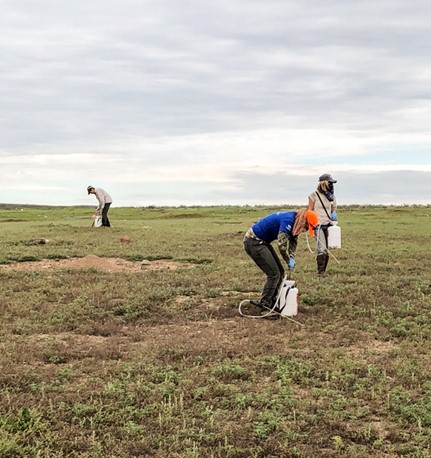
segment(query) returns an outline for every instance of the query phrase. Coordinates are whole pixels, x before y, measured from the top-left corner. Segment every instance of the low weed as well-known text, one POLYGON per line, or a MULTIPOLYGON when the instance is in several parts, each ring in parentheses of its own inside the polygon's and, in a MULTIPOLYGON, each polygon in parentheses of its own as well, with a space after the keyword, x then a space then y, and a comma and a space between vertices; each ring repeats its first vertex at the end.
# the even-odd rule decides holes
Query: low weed
POLYGON ((0 327, 0 458, 30 457, 123 458, 147 456, 161 458, 366 457, 430 457, 431 434, 431 386, 429 382, 431 314, 429 207, 341 207, 338 212, 343 233, 343 248, 333 253, 325 278, 317 278, 315 255, 309 252, 304 237, 300 236, 296 259, 298 264, 292 273, 299 290, 299 312, 294 321, 239 318, 237 307, 241 299, 259 296, 265 277, 243 251, 242 236, 252 223, 269 212, 285 209, 280 207, 200 207, 112 209, 112 231, 92 229, 89 208, 0 208, 0 233, 3 249, 0 259, 0 301, 2 308, 0 327), (113 272, 98 268, 78 269, 34 268, 34 262, 92 255, 132 261, 188 261, 189 267, 113 272), (129 235, 130 243, 121 243, 122 236, 129 235))

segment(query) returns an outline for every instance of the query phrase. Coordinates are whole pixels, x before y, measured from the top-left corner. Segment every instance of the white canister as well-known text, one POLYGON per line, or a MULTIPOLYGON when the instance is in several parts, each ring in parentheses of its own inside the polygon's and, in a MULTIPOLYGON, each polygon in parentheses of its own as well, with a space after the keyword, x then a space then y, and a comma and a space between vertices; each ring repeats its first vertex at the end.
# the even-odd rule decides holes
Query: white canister
POLYGON ((295 287, 290 287, 290 288, 287 295, 285 305, 281 312, 281 316, 292 317, 292 316, 296 316, 298 313, 298 289, 295 287))
POLYGON ((340 226, 338 226, 336 222, 333 222, 333 225, 329 226, 328 231, 328 248, 330 249, 341 248, 341 230, 340 226))

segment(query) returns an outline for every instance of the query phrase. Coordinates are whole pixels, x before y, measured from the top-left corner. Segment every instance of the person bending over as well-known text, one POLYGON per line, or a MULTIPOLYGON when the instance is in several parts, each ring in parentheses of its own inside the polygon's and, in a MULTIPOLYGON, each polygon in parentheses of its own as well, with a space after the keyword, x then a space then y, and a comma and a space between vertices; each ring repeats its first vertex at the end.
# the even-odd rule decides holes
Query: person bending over
POLYGON ((94 194, 97 199, 99 204, 96 210, 97 215, 101 212, 102 218, 102 227, 110 227, 110 222, 108 218, 108 212, 112 203, 112 198, 104 189, 100 188, 96 188, 91 185, 87 187, 88 196, 90 194, 94 194))
POLYGON ((251 302, 263 308, 272 308, 277 298, 278 289, 283 279, 285 271, 282 264, 271 243, 276 240, 278 245, 279 252, 286 263, 289 270, 293 270, 295 266, 295 255, 297 244, 299 234, 308 230, 311 236, 314 236, 314 228, 318 226, 318 216, 313 210, 302 209, 297 211, 279 212, 273 213, 266 216, 253 225, 246 233, 243 241, 245 251, 253 260, 256 264, 267 276, 261 296, 258 302, 251 302))

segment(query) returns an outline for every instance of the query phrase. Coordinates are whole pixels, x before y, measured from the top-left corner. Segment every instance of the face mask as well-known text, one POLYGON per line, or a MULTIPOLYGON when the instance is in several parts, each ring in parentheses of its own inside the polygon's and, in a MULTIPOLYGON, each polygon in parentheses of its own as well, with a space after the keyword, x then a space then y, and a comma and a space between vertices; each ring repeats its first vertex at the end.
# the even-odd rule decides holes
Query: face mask
POLYGON ((329 183, 328 190, 324 193, 328 200, 331 202, 334 200, 334 187, 333 183, 329 183))

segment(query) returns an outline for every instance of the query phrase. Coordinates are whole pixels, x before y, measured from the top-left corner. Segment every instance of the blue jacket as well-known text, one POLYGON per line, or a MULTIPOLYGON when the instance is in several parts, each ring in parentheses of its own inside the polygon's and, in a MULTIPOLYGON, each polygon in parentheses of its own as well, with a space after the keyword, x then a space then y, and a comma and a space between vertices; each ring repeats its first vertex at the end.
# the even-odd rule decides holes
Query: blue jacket
POLYGON ((273 213, 263 218, 253 225, 252 229, 255 235, 267 243, 270 243, 278 238, 278 233, 283 232, 290 236, 292 235, 292 231, 296 216, 296 211, 291 211, 289 212, 279 212, 273 213))

